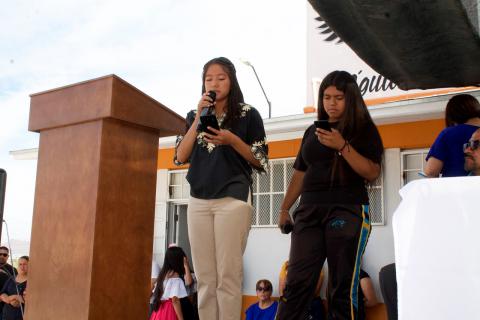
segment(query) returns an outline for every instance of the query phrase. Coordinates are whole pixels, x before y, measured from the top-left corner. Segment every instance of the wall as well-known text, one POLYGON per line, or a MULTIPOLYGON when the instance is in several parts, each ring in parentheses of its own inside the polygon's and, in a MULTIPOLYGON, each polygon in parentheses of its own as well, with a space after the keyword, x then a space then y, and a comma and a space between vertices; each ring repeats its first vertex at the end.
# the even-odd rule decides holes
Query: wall
POLYGON ((154 232, 153 257, 161 267, 163 263, 163 259, 165 250, 166 222, 166 216, 167 208, 166 203, 168 196, 168 170, 164 169, 159 169, 161 170, 157 170, 157 181, 156 200, 155 209, 154 232))
POLYGON ((256 295, 255 286, 256 282, 261 279, 267 279, 272 282, 274 290, 273 295, 278 297, 278 277, 282 263, 287 260, 290 248, 290 235, 281 234, 278 228, 273 228, 251 228, 246 249, 244 256, 244 289, 243 291, 245 295, 256 295))
POLYGON ((363 260, 363 268, 370 276, 373 281, 376 291, 377 297, 381 299, 381 293, 378 280, 378 273, 381 267, 394 261, 394 250, 392 224, 393 213, 400 202, 400 197, 398 192, 401 182, 400 159, 400 149, 396 148, 385 150, 384 157, 384 202, 385 226, 373 226, 372 230, 365 252, 363 260))

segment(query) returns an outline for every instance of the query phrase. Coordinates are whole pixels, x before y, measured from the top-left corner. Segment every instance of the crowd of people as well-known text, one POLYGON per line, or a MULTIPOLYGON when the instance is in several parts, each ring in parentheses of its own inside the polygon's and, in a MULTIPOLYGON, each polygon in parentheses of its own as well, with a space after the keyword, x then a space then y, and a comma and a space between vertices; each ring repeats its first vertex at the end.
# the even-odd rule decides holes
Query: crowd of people
MULTIPOLYGON (((182 248, 173 244, 166 250, 163 266, 160 270, 155 266, 153 270, 157 269, 152 289, 152 294, 150 302, 150 320, 173 320, 177 319, 194 320, 199 320, 197 300, 196 277, 182 248), (158 286, 161 282, 164 286, 158 286)), ((275 320, 279 303, 277 299, 273 297, 273 286, 270 280, 266 279, 257 280, 255 287, 258 301, 249 306, 245 312, 246 320, 275 320)), ((372 307, 379 303, 370 276, 362 268, 360 272, 359 309, 359 319, 365 319, 365 308, 372 307)), ((326 320, 327 316, 325 306, 328 305, 328 300, 321 296, 321 290, 324 285, 324 267, 316 283, 314 296, 309 306, 307 313, 310 320, 326 320)), ((278 292, 280 297, 283 297, 288 273, 288 259, 282 265, 280 270, 278 292)))
POLYGON ((22 320, 23 318, 25 307, 27 281, 28 277, 28 270, 29 256, 23 256, 18 259, 18 270, 10 264, 8 263, 9 253, 9 249, 4 246, 0 246, 0 320, 22 320))
MULTIPOLYGON (((283 233, 292 233, 289 260, 282 268, 278 302, 272 299, 272 283, 266 279, 259 280, 256 285, 258 301, 246 310, 247 320, 274 319, 365 319, 365 307, 376 305, 377 299, 368 274, 361 268, 362 258, 371 230, 368 207, 369 202, 366 184, 380 176, 384 148, 377 128, 373 122, 354 77, 346 71, 333 71, 324 78, 319 89, 317 121, 306 129, 294 165, 294 172, 280 207, 279 226, 283 233), (323 280, 322 269, 325 264, 329 267, 325 303, 318 295, 323 280), (300 196, 299 204, 290 216, 291 208, 300 196)), ((201 97, 196 108, 187 114, 185 134, 177 137, 174 162, 179 165, 189 163, 187 178, 190 185, 190 196, 187 215, 194 274, 186 255, 181 248, 174 246, 167 249, 164 262, 155 282, 152 295, 150 320, 177 319, 239 320, 241 311, 243 274, 242 259, 249 231, 252 214, 252 169, 264 174, 268 165, 268 148, 262 118, 257 110, 244 102, 234 66, 229 59, 221 57, 208 61, 203 68, 201 97)), ((427 157, 425 174, 432 177, 439 176, 478 175, 480 171, 479 141, 480 135, 480 108, 477 100, 469 95, 460 95, 451 99, 447 106, 446 120, 447 128, 439 135, 427 157)), ((385 301, 393 288, 391 266, 379 274, 385 301)), ((389 311, 390 320, 395 315, 389 311)))

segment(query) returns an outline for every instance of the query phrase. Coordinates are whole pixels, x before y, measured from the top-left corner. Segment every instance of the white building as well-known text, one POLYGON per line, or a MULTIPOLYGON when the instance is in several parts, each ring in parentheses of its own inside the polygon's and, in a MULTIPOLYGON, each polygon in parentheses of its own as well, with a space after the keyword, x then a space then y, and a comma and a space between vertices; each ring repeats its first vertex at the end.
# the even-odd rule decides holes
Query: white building
MULTIPOLYGON (((444 111, 446 103, 454 93, 437 95, 445 91, 430 91, 427 97, 403 100, 402 96, 387 99, 400 101, 377 104, 369 106, 370 112, 380 132, 385 148, 382 176, 370 186, 370 216, 373 226, 364 257, 363 267, 370 275, 375 285, 379 298, 378 272, 382 266, 394 261, 393 235, 391 222, 393 213, 400 201, 399 190, 402 186, 412 180, 420 178, 418 172, 423 170, 424 160, 429 147, 444 126, 444 111)), ((255 212, 244 258, 245 275, 244 282, 244 296, 255 296, 255 284, 258 279, 265 278, 270 279, 274 285, 274 295, 278 294, 278 275, 281 265, 288 257, 291 236, 281 234, 277 226, 279 207, 293 171, 292 165, 299 148, 304 131, 316 118, 316 113, 301 114, 264 120, 270 152, 270 171, 268 175, 259 175, 255 173, 254 194, 255 212)), ((160 138, 159 163, 158 168, 154 252, 154 256, 161 263, 164 251, 168 243, 176 243, 189 251, 186 217, 187 202, 189 194, 189 185, 185 178, 187 167, 176 167, 173 163, 175 137, 160 138)), ((468 92, 480 98, 480 90, 468 92)), ((366 101, 375 103, 380 100, 366 101)))

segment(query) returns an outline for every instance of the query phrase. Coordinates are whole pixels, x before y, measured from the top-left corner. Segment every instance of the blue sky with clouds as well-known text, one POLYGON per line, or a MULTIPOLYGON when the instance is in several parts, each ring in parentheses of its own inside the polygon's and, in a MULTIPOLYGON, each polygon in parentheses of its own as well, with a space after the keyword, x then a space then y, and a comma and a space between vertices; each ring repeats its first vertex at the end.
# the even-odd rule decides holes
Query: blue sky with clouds
POLYGON ((239 58, 247 59, 255 66, 272 105, 273 117, 301 113, 306 103, 306 21, 307 1, 246 0, 242 1, 220 0, 195 1, 191 0, 139 0, 135 1, 91 0, 73 1, 47 0, 34 2, 22 0, 8 1, 0 0, 1 8, 0 49, 0 168, 6 169, 8 173, 4 218, 8 223, 11 238, 28 240, 30 236, 36 168, 36 160, 14 160, 8 151, 38 147, 38 134, 28 132, 29 94, 109 74, 117 75, 183 116, 195 106, 200 96, 202 65, 215 56, 226 56, 235 63, 238 76, 246 101, 258 108, 264 118, 268 116, 268 107, 251 68, 240 63, 239 58))

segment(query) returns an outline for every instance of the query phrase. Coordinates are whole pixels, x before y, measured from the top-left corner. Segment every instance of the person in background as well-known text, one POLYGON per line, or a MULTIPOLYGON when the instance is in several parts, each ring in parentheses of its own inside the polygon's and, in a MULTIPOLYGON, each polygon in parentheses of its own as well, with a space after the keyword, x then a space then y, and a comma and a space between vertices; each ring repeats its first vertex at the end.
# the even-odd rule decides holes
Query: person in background
POLYGON ((388 320, 398 320, 397 297, 397 293, 396 270, 395 263, 391 263, 381 268, 379 275, 379 280, 382 296, 387 310, 388 320))
POLYGON ((233 63, 225 57, 219 57, 209 61, 204 65, 202 77, 202 95, 196 109, 189 112, 186 118, 186 132, 184 136, 178 136, 174 160, 176 164, 191 163, 186 177, 190 185, 190 197, 187 210, 188 228, 193 264, 198 282, 198 310, 201 320, 237 320, 241 318, 242 296, 243 254, 245 250, 253 213, 251 188, 252 184, 252 169, 265 173, 268 163, 268 150, 263 122, 259 112, 251 106, 244 103, 243 94, 240 88, 233 63), (206 112, 216 118, 220 130, 210 127, 199 129, 200 115, 206 112), (215 102, 212 95, 216 96, 215 102))
POLYGON ((196 290, 197 283, 196 279, 193 273, 187 256, 183 249, 179 247, 182 251, 184 262, 184 267, 185 273, 184 277, 183 277, 187 293, 187 296, 180 299, 181 306, 183 315, 185 320, 198 320, 199 318, 198 314, 197 297, 197 288, 196 290))
POLYGON ((180 247, 169 247, 166 251, 163 265, 157 279, 153 296, 153 310, 149 320, 191 320, 184 318, 183 314, 180 299, 188 296, 185 285, 191 285, 184 278, 186 279, 185 269, 185 255, 183 251, 180 247))
POLYGON ((18 270, 8 263, 9 254, 9 250, 8 248, 4 246, 0 246, 0 271, 3 271, 8 275, 12 277, 16 275, 18 270))
POLYGON ((480 129, 477 129, 472 135, 468 142, 464 144, 463 148, 464 152, 464 157, 465 161, 464 166, 465 170, 469 172, 469 175, 474 176, 480 176, 480 148, 479 150, 480 142, 480 129))
POLYGON ((25 302, 23 294, 27 285, 29 256, 23 256, 18 259, 19 271, 16 277, 12 277, 7 280, 0 292, 0 298, 5 304, 2 311, 2 320, 22 320, 25 309, 25 302))
POLYGON ((153 310, 153 294, 155 287, 155 283, 156 285, 157 278, 160 272, 160 267, 153 257, 152 259, 151 276, 151 292, 149 308, 149 318, 153 310))
MULTIPOLYGON (((323 283, 324 277, 323 268, 322 268, 315 290, 313 299, 310 305, 309 312, 309 320, 321 320, 325 319, 325 311, 323 301, 320 296, 321 290, 323 283)), ((288 260, 282 264, 281 270, 279 276, 279 294, 281 298, 283 296, 285 287, 288 270, 288 260)))
POLYGON ((480 127, 480 104, 476 98, 468 94, 462 94, 452 97, 447 104, 445 114, 445 118, 446 128, 439 133, 426 158, 427 162, 423 171, 427 177, 437 177, 441 174, 444 177, 466 176, 468 172, 464 170, 464 163, 462 145, 468 141, 474 131, 480 127))
MULTIPOLYGON (((9 250, 8 248, 4 246, 0 246, 0 290, 4 286, 8 279, 12 277, 17 274, 17 269, 12 266, 8 263, 9 254, 9 250)), ((0 300, 0 320, 2 320, 2 309, 3 311, 4 302, 0 300)))
POLYGON ((151 289, 153 290, 158 276, 160 272, 160 267, 154 258, 153 260, 152 258, 151 276, 151 289))
POLYGON ((277 310, 278 302, 271 298, 273 288, 271 282, 265 279, 263 279, 256 282, 256 293, 259 301, 249 306, 245 313, 246 313, 246 320, 274 320, 277 310))
POLYGON ((358 291, 359 299, 358 297, 359 305, 358 320, 366 320, 365 308, 375 307, 378 303, 378 301, 372 281, 368 273, 361 269, 360 272, 360 290, 358 291))
POLYGON ((312 124, 305 132, 294 166, 294 172, 281 205, 279 227, 284 230, 286 224, 293 224, 289 261, 289 268, 284 294, 279 303, 277 320, 304 319, 308 316, 308 309, 314 293, 321 269, 326 259, 328 264, 329 279, 328 284, 328 319, 356 319, 358 312, 358 298, 360 266, 371 228, 368 210, 369 202, 366 183, 373 181, 380 175, 383 152, 383 145, 378 131, 372 120, 355 79, 352 75, 344 71, 335 71, 325 76, 320 86, 318 104, 318 122, 322 124, 329 123, 328 128, 317 127, 312 124), (293 213, 293 223, 289 215, 289 211, 300 195, 300 204, 293 213))

